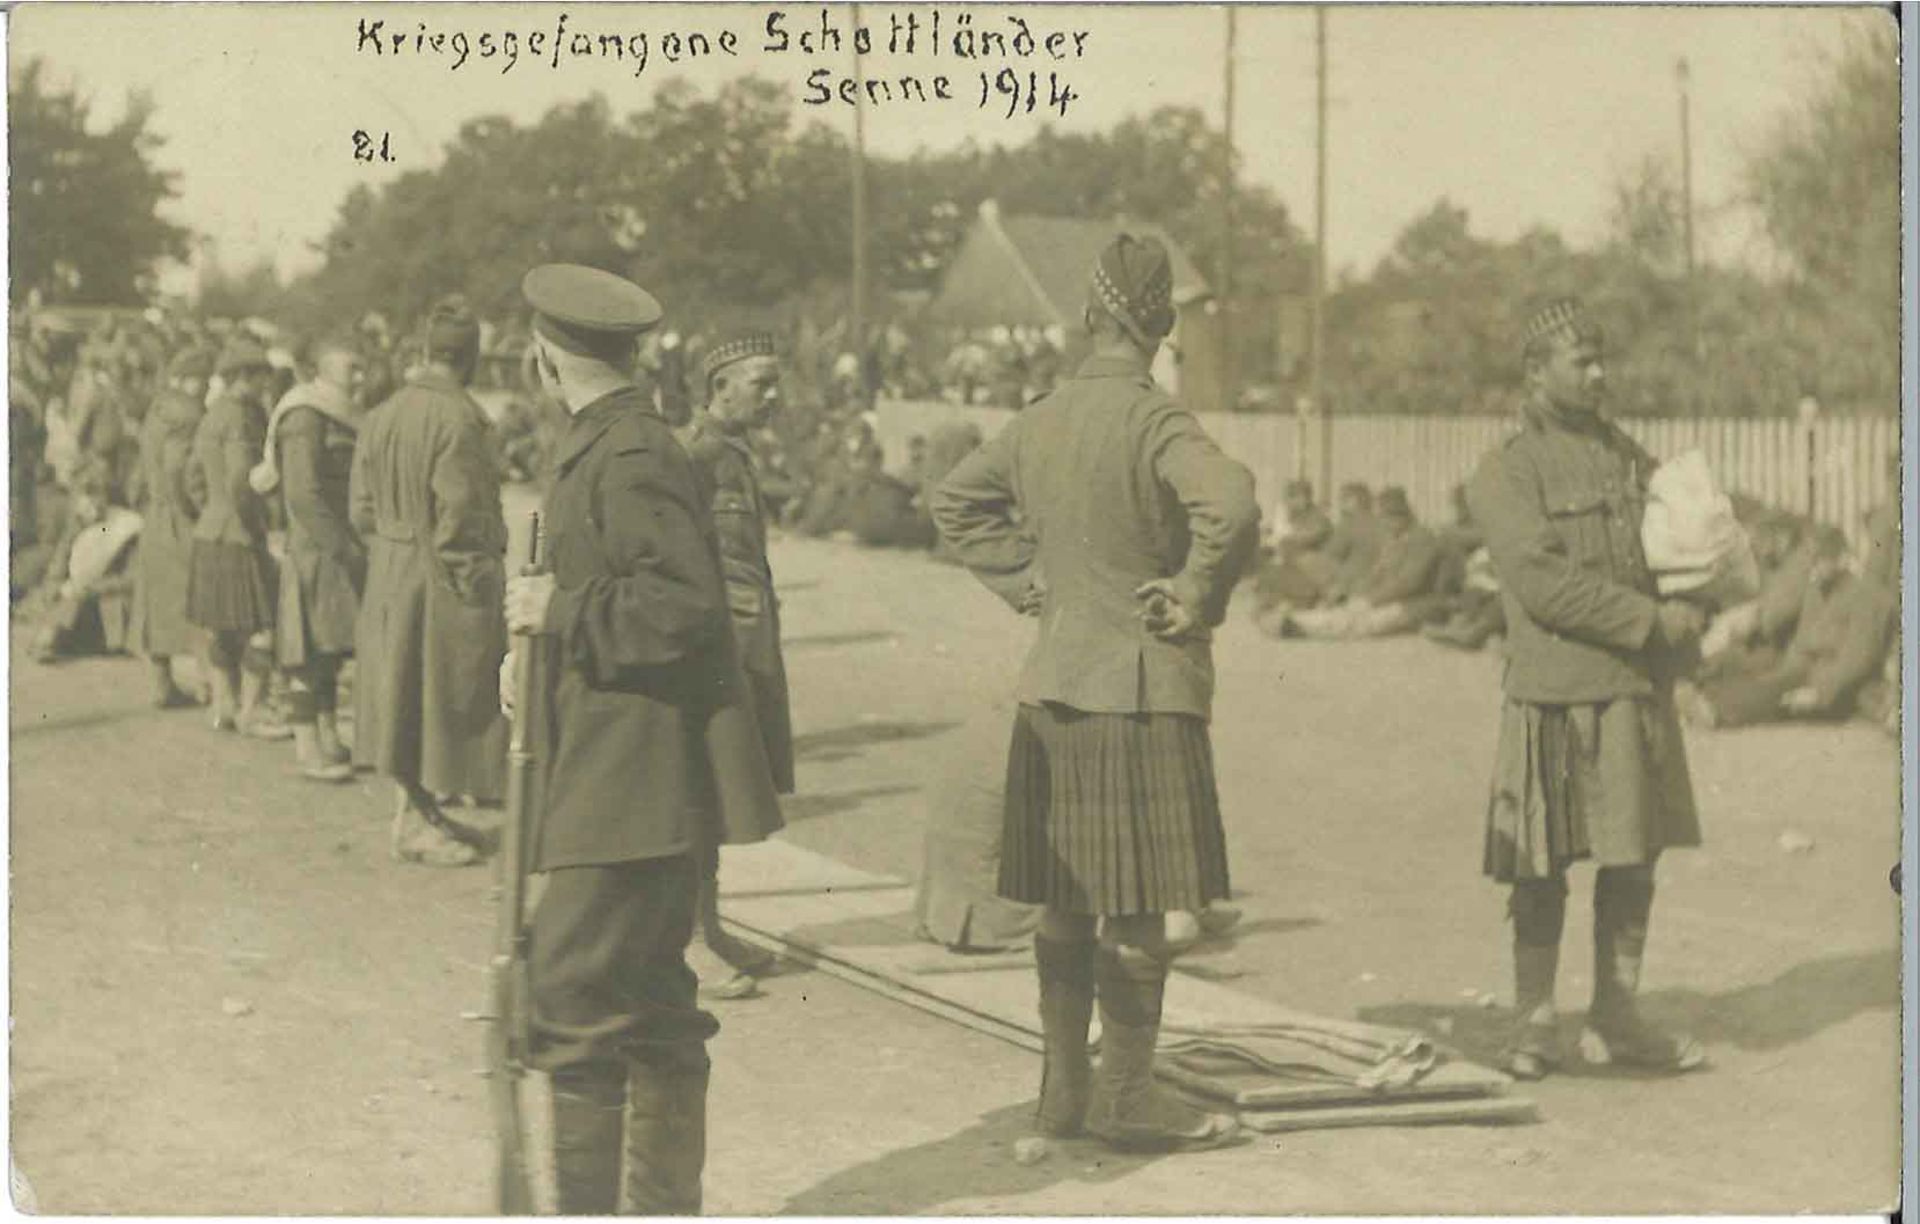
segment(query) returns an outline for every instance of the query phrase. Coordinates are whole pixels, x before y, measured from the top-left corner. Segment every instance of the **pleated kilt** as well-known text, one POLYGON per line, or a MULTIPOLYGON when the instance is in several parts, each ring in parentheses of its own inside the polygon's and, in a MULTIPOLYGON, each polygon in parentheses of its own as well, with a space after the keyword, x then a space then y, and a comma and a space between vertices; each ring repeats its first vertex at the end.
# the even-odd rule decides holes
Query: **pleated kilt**
POLYGON ((1048 906, 1072 913, 1112 916, 1199 909, 1229 893, 1228 866, 1208 728, 1205 720, 1193 715, 1089 713, 1055 705, 1022 705, 1017 712, 1009 751, 999 895, 1011 901, 1048 906))
POLYGON ((1700 846, 1701 832, 1681 731, 1670 693, 1589 705, 1541 705, 1508 699, 1504 701, 1483 853, 1483 872, 1501 882, 1552 877, 1576 860, 1591 859, 1601 866, 1651 864, 1665 848, 1700 846))
POLYGON ((187 586, 187 620, 211 632, 241 632, 250 634, 273 625, 277 589, 272 559, 264 550, 248 545, 195 539, 191 547, 187 586))

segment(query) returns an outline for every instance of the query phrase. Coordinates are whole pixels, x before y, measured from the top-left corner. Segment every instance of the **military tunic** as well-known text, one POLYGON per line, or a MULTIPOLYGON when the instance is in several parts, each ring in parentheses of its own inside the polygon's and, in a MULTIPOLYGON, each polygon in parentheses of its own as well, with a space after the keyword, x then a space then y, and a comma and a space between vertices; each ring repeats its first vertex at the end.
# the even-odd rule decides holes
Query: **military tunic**
POLYGON ((1208 728, 1215 684, 1210 637, 1257 542, 1258 512, 1251 473, 1222 454, 1193 418, 1155 386, 1142 360, 1095 355, 1053 394, 1031 406, 950 472, 935 496, 933 512, 942 535, 983 582, 1019 608, 1041 591, 1038 637, 1022 672, 1008 769, 1000 895, 1010 900, 1105 916, 1197 909, 1228 892, 1227 864, 1208 728), (1135 590, 1155 579, 1168 579, 1199 623, 1177 642, 1148 631, 1135 590))
POLYGON ((269 518, 266 503, 249 485, 248 474, 263 454, 266 420, 260 406, 228 394, 215 398, 197 424, 193 445, 189 489, 202 508, 192 534, 188 588, 188 617, 193 623, 215 633, 252 633, 274 624, 274 565, 267 548, 269 518))
POLYGON ((279 462, 287 525, 285 557, 281 566, 277 645, 278 663, 291 669, 307 665, 315 655, 338 656, 353 653, 366 564, 366 552, 350 523, 349 494, 358 427, 310 405, 290 408, 278 430, 279 462))
POLYGON ((1658 595, 1640 543, 1652 459, 1635 442, 1605 420, 1563 418, 1531 405, 1525 426, 1484 458, 1467 489, 1474 522, 1482 525, 1502 593, 1508 627, 1503 710, 1483 856, 1485 872, 1503 881, 1552 877, 1576 859, 1591 858, 1604 867, 1651 863, 1664 848, 1700 844, 1698 819, 1671 687, 1681 661, 1652 642, 1658 595))
POLYGON ((132 639, 133 648, 152 658, 192 654, 201 649, 201 633, 187 619, 187 583, 192 537, 198 505, 188 487, 193 437, 204 408, 198 401, 170 389, 159 396, 143 422, 141 439, 146 499, 142 509, 144 521, 136 560, 132 639))
POLYGON ((690 426, 687 449, 711 507, 719 542, 724 582, 742 667, 746 673, 776 788, 782 794, 791 794, 795 786, 789 693, 781 647, 779 607, 767 554, 767 510, 756 471, 754 455, 745 440, 727 433, 704 415, 690 426))

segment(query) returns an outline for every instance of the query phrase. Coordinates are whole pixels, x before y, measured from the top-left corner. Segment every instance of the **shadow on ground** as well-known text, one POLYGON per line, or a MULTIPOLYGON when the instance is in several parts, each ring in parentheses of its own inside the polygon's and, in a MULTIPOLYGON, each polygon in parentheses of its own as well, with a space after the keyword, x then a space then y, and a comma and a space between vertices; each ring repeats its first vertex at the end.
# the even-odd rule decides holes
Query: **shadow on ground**
POLYGON ((956 721, 873 721, 796 735, 792 744, 797 759, 828 763, 850 759, 869 746, 891 744, 937 736, 959 725, 956 721))
POLYGON ((873 630, 809 635, 784 638, 781 649, 789 654, 798 651, 825 649, 893 641, 899 639, 899 634, 888 630, 873 630))
POLYGON ((818 1216, 929 1214, 956 1200, 1011 1200, 1070 1181, 1090 1185, 1113 1182, 1156 1158, 1116 1155, 1092 1141, 1051 1141, 1052 1155, 1031 1167, 1015 1163, 1013 1143, 1032 1134, 1032 1101, 994 1110, 955 1135, 887 1154, 832 1175, 788 1200, 780 1214, 818 1216))
POLYGON ((782 814, 788 824, 831 816, 857 810, 873 800, 917 792, 919 787, 903 785, 888 785, 857 788, 844 791, 815 794, 802 794, 783 797, 780 802, 782 814))
MULTIPOLYGON (((1682 1027, 1709 1045, 1749 1051, 1771 1051, 1795 1045, 1867 1011, 1896 1009, 1901 1001, 1897 952, 1887 949, 1817 958, 1792 967, 1770 981, 1715 994, 1680 987, 1648 992, 1641 1005, 1654 1023, 1682 1027)), ((1511 1024, 1509 1009, 1413 1002, 1361 1009, 1357 1018, 1367 1022, 1420 1030, 1437 1036, 1470 1059, 1492 1065, 1498 1061, 1511 1024)), ((1562 988, 1561 1047, 1571 1052, 1584 1018, 1586 999, 1569 998, 1562 988)))

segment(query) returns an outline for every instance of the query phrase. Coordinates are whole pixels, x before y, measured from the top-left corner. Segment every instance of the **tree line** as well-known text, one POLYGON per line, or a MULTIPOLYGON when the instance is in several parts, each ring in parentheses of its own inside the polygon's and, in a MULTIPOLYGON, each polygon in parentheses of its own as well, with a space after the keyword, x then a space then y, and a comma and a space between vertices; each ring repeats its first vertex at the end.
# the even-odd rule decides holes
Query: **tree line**
MULTIPOLYGON (((1476 234, 1466 211, 1444 198, 1410 222, 1378 265, 1329 287, 1324 365, 1331 407, 1341 412, 1484 412, 1513 391, 1517 319, 1537 296, 1579 291, 1613 327, 1615 401, 1623 413, 1764 415, 1790 412, 1807 395, 1840 410, 1891 411, 1898 399, 1899 283, 1898 43, 1891 22, 1863 27, 1824 59, 1816 84, 1745 152, 1738 206, 1753 211, 1776 259, 1764 273, 1735 265, 1686 266, 1684 210, 1671 163, 1651 157, 1617 182, 1606 237, 1579 249, 1545 225, 1508 242, 1476 234)), ((438 165, 349 193, 321 245, 317 270, 286 286, 262 268, 203 277, 203 306, 276 317, 303 331, 342 325, 373 308, 396 321, 417 316, 438 293, 459 288, 490 318, 519 317, 518 278, 534 262, 565 259, 623 272, 656 289, 688 329, 740 321, 828 326, 845 317, 849 294, 851 153, 841 135, 806 117, 786 87, 748 76, 706 94, 681 81, 663 84, 647 108, 620 117, 601 96, 556 107, 530 125, 484 116, 463 124, 438 165)), ((1217 284, 1224 279, 1223 205, 1228 165, 1224 135, 1195 108, 1164 107, 1093 134, 1042 127, 1025 143, 868 159, 869 247, 877 311, 904 320, 934 287, 983 200, 995 198, 1004 213, 1158 221, 1217 284)), ((174 183, 154 168, 149 109, 133 108, 111 132, 91 134, 81 99, 49 91, 32 64, 11 81, 14 299, 37 287, 48 300, 124 301, 143 292, 158 261, 183 256, 189 236, 157 214, 174 183)), ((1240 385, 1265 389, 1262 402, 1289 409, 1302 388, 1306 354, 1272 320, 1299 317, 1313 251, 1284 202, 1267 188, 1237 185, 1232 276, 1240 385)))

